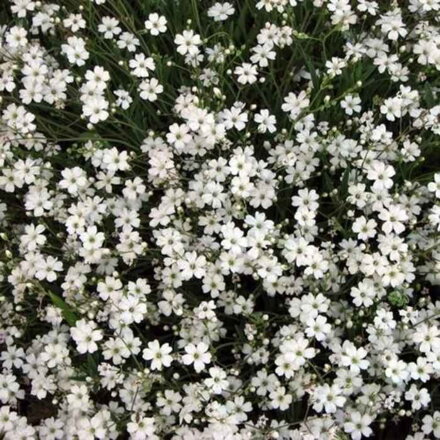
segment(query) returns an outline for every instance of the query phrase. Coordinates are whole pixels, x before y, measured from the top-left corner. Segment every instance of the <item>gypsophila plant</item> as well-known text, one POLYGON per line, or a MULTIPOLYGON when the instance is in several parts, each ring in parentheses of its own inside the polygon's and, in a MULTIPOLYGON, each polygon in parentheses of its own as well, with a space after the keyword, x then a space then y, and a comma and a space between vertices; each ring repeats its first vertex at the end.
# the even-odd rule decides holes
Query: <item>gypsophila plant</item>
POLYGON ((440 35, 440 0, 62 0, 2 0, 0 8, 0 436, 3 440, 119 440, 358 440, 367 438, 421 440, 440 439, 440 35))

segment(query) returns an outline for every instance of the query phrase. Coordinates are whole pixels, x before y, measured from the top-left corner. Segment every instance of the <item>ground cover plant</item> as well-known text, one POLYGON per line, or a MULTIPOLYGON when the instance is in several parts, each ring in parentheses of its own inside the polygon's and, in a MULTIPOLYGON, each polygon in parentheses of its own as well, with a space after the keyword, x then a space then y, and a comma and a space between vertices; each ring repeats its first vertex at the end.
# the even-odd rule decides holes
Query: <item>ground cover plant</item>
POLYGON ((3 0, 0 7, 0 437, 6 440, 183 439, 187 440, 304 439, 397 439, 420 440, 440 438, 440 298, 440 168, 439 164, 440 0, 379 1, 361 0, 67 0, 3 0))

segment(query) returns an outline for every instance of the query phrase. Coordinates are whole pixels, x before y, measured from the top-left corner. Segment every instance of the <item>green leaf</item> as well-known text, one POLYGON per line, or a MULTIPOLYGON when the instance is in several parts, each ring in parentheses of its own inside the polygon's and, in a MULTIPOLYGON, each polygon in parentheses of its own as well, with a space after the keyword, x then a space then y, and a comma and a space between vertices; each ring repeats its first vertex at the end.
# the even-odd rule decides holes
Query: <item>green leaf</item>
POLYGON ((435 104, 435 100, 431 87, 429 83, 426 83, 425 87, 424 88, 424 96, 426 103, 428 107, 433 107, 435 104))
POLYGON ((97 372, 98 370, 96 361, 92 354, 88 354, 87 357, 87 369, 90 376, 95 377, 97 376, 97 372))
POLYGON ((342 198, 345 198, 348 193, 348 182, 349 178, 350 170, 349 168, 346 168, 342 177, 342 179, 340 189, 340 194, 342 198))
POLYGON ((62 314, 64 318, 70 326, 74 326, 79 318, 78 317, 67 303, 60 297, 52 292, 49 292, 49 295, 53 304, 62 310, 62 314))
POLYGON ((331 179, 327 171, 323 171, 322 175, 323 179, 323 181, 324 191, 330 193, 333 189, 333 184, 331 179))
POLYGON ((306 54, 302 46, 301 47, 302 42, 300 41, 297 45, 297 46, 301 53, 308 70, 308 71, 311 75, 314 90, 318 90, 319 88, 319 79, 315 70, 312 58, 306 54))

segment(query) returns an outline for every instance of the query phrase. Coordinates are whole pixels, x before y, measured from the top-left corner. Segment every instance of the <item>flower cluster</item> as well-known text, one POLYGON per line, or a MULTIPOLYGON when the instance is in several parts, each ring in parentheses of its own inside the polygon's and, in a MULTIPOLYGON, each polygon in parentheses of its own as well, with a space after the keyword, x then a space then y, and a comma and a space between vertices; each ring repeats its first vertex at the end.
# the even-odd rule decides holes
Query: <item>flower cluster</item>
POLYGON ((0 7, 0 187, 0 435, 5 440, 28 439, 240 440, 253 439, 317 440, 373 438, 376 434, 411 440, 440 438, 439 380, 440 376, 440 106, 438 100, 440 73, 440 0, 389 2, 336 0, 156 1, 97 0, 59 2, 48 0, 7 0, 0 7))

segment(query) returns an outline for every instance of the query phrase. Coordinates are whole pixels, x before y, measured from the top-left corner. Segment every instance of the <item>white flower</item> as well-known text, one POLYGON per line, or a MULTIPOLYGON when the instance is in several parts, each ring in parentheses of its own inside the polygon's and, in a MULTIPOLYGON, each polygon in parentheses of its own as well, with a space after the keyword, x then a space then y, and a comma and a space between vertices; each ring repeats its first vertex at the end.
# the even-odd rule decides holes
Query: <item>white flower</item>
POLYGON ((284 411, 288 409, 293 400, 292 395, 287 392, 285 388, 281 386, 276 389, 270 393, 269 397, 271 400, 271 405, 273 409, 278 409, 284 411))
POLYGON ((370 238, 375 237, 376 233, 377 222, 373 219, 368 220, 363 216, 357 218, 353 224, 352 228, 354 232, 358 234, 358 239, 366 241, 370 238))
POLYGON ((141 44, 139 40, 135 35, 130 32, 123 32, 119 37, 118 41, 117 42, 117 46, 121 49, 127 49, 127 51, 131 52, 135 52, 137 47, 141 44))
POLYGON ((361 440, 362 436, 369 437, 373 432, 369 425, 373 422, 372 416, 366 414, 362 414, 357 411, 351 411, 348 416, 348 421, 344 423, 344 430, 351 435, 352 440, 361 440))
POLYGON ((391 205, 388 209, 384 209, 378 214, 379 219, 383 221, 382 229, 385 233, 389 234, 393 231, 397 234, 402 233, 405 229, 404 222, 408 221, 408 216, 403 208, 397 205, 391 205))
POLYGON ((412 337, 414 342, 419 345, 418 347, 421 352, 426 353, 432 351, 437 352, 440 348, 440 329, 435 325, 427 325, 426 323, 422 323, 416 327, 412 337))
POLYGON ((357 348, 349 341, 344 341, 342 346, 341 361, 341 365, 344 366, 349 367, 351 371, 358 374, 362 370, 368 368, 369 364, 368 360, 364 359, 368 353, 363 347, 357 348))
POLYGON ((341 102, 341 107, 346 111, 344 112, 348 115, 353 115, 353 113, 359 113, 361 110, 361 99, 357 96, 351 95, 347 95, 341 102))
POLYGON ((397 118, 401 118, 403 114, 402 105, 403 103, 401 98, 397 97, 393 97, 386 100, 385 100, 383 105, 380 107, 381 113, 385 114, 386 118, 390 121, 394 121, 397 118))
POLYGON ((75 194, 87 185, 88 181, 87 180, 87 176, 84 170, 79 167, 72 168, 67 168, 62 171, 61 174, 63 178, 59 183, 60 187, 67 190, 71 194, 75 194))
POLYGON ((81 15, 82 14, 70 14, 67 18, 63 20, 63 23, 65 27, 70 28, 73 32, 77 32, 81 29, 84 29, 86 26, 86 22, 81 15))
POLYGON ((368 169, 367 178, 371 180, 374 180, 373 187, 375 190, 390 189, 393 185, 393 181, 391 178, 395 175, 395 171, 392 166, 388 166, 384 163, 379 161, 374 161, 368 169))
POLYGON ((145 21, 145 28, 149 31, 151 35, 156 36, 160 34, 158 33, 164 33, 167 29, 166 24, 167 26, 167 21, 165 17, 164 16, 160 16, 156 13, 152 13, 148 15, 148 20, 145 21))
POLYGON ((434 182, 429 182, 427 186, 427 187, 429 191, 434 193, 436 198, 440 198, 440 173, 436 173, 434 176, 434 182))
POLYGON ((182 360, 185 365, 190 365, 192 364, 196 372, 199 373, 205 368, 205 365, 211 363, 211 355, 208 351, 209 349, 208 345, 203 342, 201 342, 196 345, 192 344, 185 345, 185 352, 187 353, 182 356, 182 360))
POLYGON ((89 404, 89 400, 90 400, 87 388, 85 384, 78 385, 74 384, 69 390, 69 394, 67 396, 67 400, 69 408, 76 410, 87 408, 89 404))
POLYGON ((209 370, 210 377, 204 380, 205 385, 210 388, 214 394, 221 394, 228 386, 230 382, 226 379, 227 377, 225 371, 218 367, 211 367, 209 370))
POLYGON ((140 93, 139 96, 143 99, 148 101, 153 102, 157 100, 159 94, 163 93, 163 87, 155 77, 150 79, 146 79, 141 82, 139 86, 140 93))
POLYGON ((391 40, 396 40, 400 37, 398 36, 405 37, 408 32, 405 28, 400 11, 398 8, 395 9, 384 14, 378 21, 377 19, 377 24, 381 24, 381 31, 391 40))
POLYGON ((422 420, 423 425, 422 426, 422 430, 424 434, 429 435, 430 435, 432 432, 435 438, 440 438, 440 413, 439 411, 435 411, 432 415, 429 414, 424 416, 422 420))
POLYGON ((409 390, 405 394, 405 399, 411 402, 412 407, 414 410, 418 410, 422 408, 427 407, 431 400, 431 398, 426 388, 419 388, 414 384, 412 384, 409 390))
POLYGON ((308 347, 309 341, 300 335, 295 340, 291 339, 286 340, 280 347, 280 353, 275 360, 277 367, 275 371, 277 375, 284 375, 288 378, 293 377, 294 371, 299 370, 301 366, 305 364, 307 359, 311 359, 316 355, 316 351, 313 347, 308 347))
POLYGON ((200 35, 196 34, 191 30, 184 30, 181 34, 177 34, 173 42, 177 45, 177 52, 183 55, 189 54, 190 55, 196 55, 199 51, 198 46, 202 43, 200 35))
POLYGON ((167 133, 167 140, 169 143, 174 145, 176 149, 181 150, 190 142, 192 138, 189 132, 188 127, 184 124, 180 124, 174 123, 169 128, 169 133, 167 133))
POLYGON ((102 18, 101 22, 98 26, 98 30, 99 32, 105 34, 103 35, 105 39, 113 39, 115 36, 120 34, 121 30, 119 26, 119 21, 115 18, 106 16, 102 18))
POLYGON ((306 335, 309 337, 314 337, 316 340, 321 341, 325 340, 331 331, 331 325, 327 322, 327 318, 323 316, 318 316, 315 318, 310 318, 307 322, 307 327, 305 330, 306 335))
POLYGON ((134 58, 129 61, 129 65, 132 70, 133 75, 140 78, 144 78, 149 76, 149 71, 154 71, 156 67, 155 61, 151 57, 147 57, 141 53, 140 54, 136 54, 134 58))
POLYGON ((158 339, 148 343, 148 348, 143 350, 143 358, 146 360, 152 360, 150 368, 153 370, 161 370, 165 367, 169 367, 174 358, 170 354, 172 350, 171 346, 167 343, 160 345, 158 339))
POLYGON ((271 115, 267 109, 262 109, 259 113, 255 114, 254 119, 256 123, 257 121, 258 126, 258 130, 263 133, 267 131, 271 132, 269 133, 274 133, 276 130, 276 119, 274 115, 271 115))
POLYGON ((223 3, 217 2, 212 7, 208 9, 208 16, 213 18, 215 22, 216 21, 222 21, 227 20, 229 16, 233 14, 235 10, 231 3, 227 2, 223 3))
POLYGON ((81 37, 72 36, 67 39, 67 44, 61 45, 62 52, 66 55, 70 63, 75 64, 79 66, 84 66, 85 62, 89 57, 89 53, 86 49, 86 45, 84 40, 81 37))
POLYGON ((104 233, 98 231, 96 226, 88 227, 86 231, 80 234, 80 239, 84 248, 87 249, 100 249, 105 239, 104 233))
POLYGON ((338 407, 343 407, 347 397, 343 397, 341 388, 337 385, 333 384, 332 387, 325 383, 325 385, 317 387, 314 391, 312 398, 314 402, 312 408, 319 412, 325 411, 327 413, 335 413, 338 407))
POLYGON ((157 439, 158 437, 154 435, 156 430, 155 419, 152 417, 143 417, 138 420, 134 414, 132 417, 132 421, 127 424, 127 430, 132 440, 144 440, 157 439))
POLYGON ((177 264, 183 279, 188 280, 193 277, 201 279, 205 275, 206 267, 206 259, 204 255, 199 255, 195 252, 186 252, 182 259, 178 260, 177 264))
POLYGON ((376 296, 376 289, 374 285, 373 281, 369 280, 370 279, 365 279, 356 286, 358 287, 351 287, 350 294, 353 298, 353 302, 356 306, 360 307, 362 306, 366 307, 370 307, 374 303, 374 299, 376 296))
POLYGON ((390 378, 392 382, 399 384, 408 380, 409 373, 407 369, 408 367, 406 363, 398 358, 397 356, 393 356, 390 360, 386 362, 385 375, 386 377, 390 378))
POLYGON ((92 353, 98 350, 98 345, 95 343, 103 339, 103 334, 101 330, 97 329, 97 324, 93 321, 86 321, 84 318, 76 322, 75 326, 70 329, 71 336, 76 343, 78 352, 82 354, 87 353, 92 353))
POLYGON ((83 107, 83 112, 84 116, 88 117, 91 123, 94 124, 98 123, 98 122, 106 120, 109 116, 108 108, 109 104, 107 100, 100 96, 93 96, 88 98, 83 107))
POLYGON ((176 413, 183 407, 179 402, 183 399, 179 393, 172 390, 165 390, 163 397, 161 396, 158 397, 157 402, 158 407, 160 407, 163 414, 167 416, 171 415, 173 412, 176 413))
POLYGON ((130 95, 128 91, 121 89, 119 89, 114 91, 114 93, 117 97, 116 104, 117 105, 123 109, 126 110, 128 109, 133 101, 133 99, 130 95))
POLYGON ((16 26, 12 26, 6 35, 6 40, 7 44, 13 48, 24 47, 28 43, 27 34, 27 30, 22 27, 16 26))
POLYGON ((26 225, 25 230, 25 234, 20 237, 21 243, 26 248, 30 251, 34 251, 35 250, 46 243, 46 236, 42 233, 47 229, 42 225, 38 225, 36 226, 32 224, 30 225, 26 225))
POLYGON ((52 282, 56 280, 57 276, 56 272, 60 272, 63 270, 63 266, 62 262, 52 256, 48 256, 45 258, 41 255, 36 265, 36 271, 35 275, 37 279, 42 280, 46 279, 48 282, 52 282))
POLYGON ((238 82, 243 85, 248 84, 253 84, 257 79, 257 67, 249 63, 243 63, 242 65, 235 68, 234 72, 238 77, 238 82))
POLYGON ((284 102, 281 107, 284 112, 290 113, 290 118, 295 119, 300 115, 301 111, 305 109, 309 106, 310 102, 309 98, 307 96, 305 91, 302 91, 297 95, 291 92, 284 98, 284 102))

